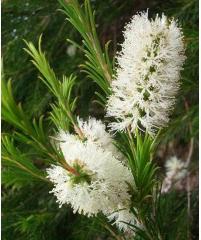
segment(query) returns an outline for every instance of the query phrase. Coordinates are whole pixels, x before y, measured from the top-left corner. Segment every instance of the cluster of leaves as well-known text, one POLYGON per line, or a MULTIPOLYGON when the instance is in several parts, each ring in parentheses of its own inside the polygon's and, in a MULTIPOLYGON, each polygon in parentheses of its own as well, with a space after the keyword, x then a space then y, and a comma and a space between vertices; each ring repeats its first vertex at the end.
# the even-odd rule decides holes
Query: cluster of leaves
MULTIPOLYGON (((4 239, 10 240, 14 231, 17 239, 93 239, 99 236, 105 239, 107 235, 97 220, 72 215, 71 210, 65 207, 59 210, 55 203, 55 199, 49 194, 50 184, 44 174, 45 167, 53 162, 64 164, 62 153, 58 152, 49 136, 55 133, 51 130, 61 128, 79 133, 73 112, 85 116, 91 112, 88 108, 92 106, 91 101, 95 99, 102 107, 109 92, 109 87, 114 69, 110 59, 113 54, 108 48, 108 38, 101 33, 103 40, 101 45, 95 28, 94 15, 87 0, 82 7, 77 0, 68 0, 68 7, 65 1, 59 0, 68 21, 73 25, 80 35, 65 21, 63 15, 54 10, 58 5, 53 1, 33 1, 20 1, 20 5, 17 0, 12 2, 6 0, 3 5, 3 21, 10 19, 7 29, 3 29, 3 37, 6 44, 3 45, 5 78, 12 78, 16 99, 24 102, 23 108, 15 102, 11 87, 11 81, 2 81, 3 96, 2 101, 2 108, 3 118, 7 123, 3 123, 4 131, 2 145, 4 165, 2 175, 4 192, 3 196, 4 210, 3 208, 4 239), (26 42, 28 54, 32 57, 34 64, 42 76, 37 80, 35 69, 28 62, 28 55, 22 52, 24 45, 22 38, 37 40, 42 31, 44 36, 45 48, 47 55, 59 77, 55 74, 41 49, 40 39, 38 51, 31 42, 26 42), (75 56, 68 55, 68 46, 75 46, 76 52, 75 56), (37 119, 42 113, 45 115, 37 120, 30 120, 35 115, 37 119), (79 73, 77 66, 80 62, 82 71, 79 73), (76 44, 73 40, 64 41, 67 37, 76 40, 76 44), (76 74, 77 78, 71 75, 72 71, 76 74), (96 83, 89 81, 86 75, 96 83), (46 90, 45 85, 50 91, 46 90)), ((139 213, 146 230, 134 229, 139 233, 135 239, 162 239, 161 235, 166 239, 186 239, 187 222, 181 221, 186 218, 186 200, 184 196, 179 197, 173 193, 163 198, 158 198, 158 192, 152 187, 156 184, 155 173, 156 169, 152 162, 152 155, 154 144, 148 136, 143 137, 138 133, 137 142, 132 135, 122 134, 116 138, 125 145, 120 144, 121 151, 126 154, 135 179, 137 189, 133 212, 145 209, 139 213), (169 222, 175 222, 175 229, 169 229, 169 222), (161 217, 156 219, 152 217, 156 214, 161 217), (155 198, 149 199, 149 196, 155 194, 155 198)), ((197 23, 197 2, 193 0, 178 1, 159 4, 157 0, 151 4, 137 2, 139 6, 134 11, 147 7, 151 7, 150 13, 165 11, 169 15, 174 15, 180 19, 184 28, 188 58, 183 74, 183 86, 171 126, 165 134, 164 143, 176 137, 181 141, 188 142, 191 137, 197 138, 198 109, 197 105, 197 54, 198 46, 197 23), (186 134, 180 134, 184 127, 186 134)), ((105 3, 97 1, 93 2, 94 7, 99 10, 97 17, 99 24, 105 24, 108 28, 120 16, 125 15, 126 20, 135 12, 131 12, 132 1, 125 3, 110 0, 105 3)), ((93 114, 97 115, 96 110, 92 109, 93 114)), ((100 107, 102 114, 104 108, 100 107)), ((116 32, 120 32, 116 26, 116 32)), ((112 49, 116 50, 116 44, 112 49)))

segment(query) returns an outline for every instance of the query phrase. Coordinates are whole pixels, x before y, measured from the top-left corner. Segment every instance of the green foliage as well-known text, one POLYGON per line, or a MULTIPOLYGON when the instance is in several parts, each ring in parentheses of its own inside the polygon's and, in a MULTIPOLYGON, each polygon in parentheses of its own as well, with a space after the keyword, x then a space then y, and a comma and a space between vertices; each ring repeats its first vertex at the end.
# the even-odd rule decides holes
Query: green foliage
POLYGON ((2 230, 2 235, 3 239, 8 240, 13 239, 13 235, 15 235, 15 239, 20 240, 29 239, 40 240, 38 239, 61 240, 69 240, 79 239, 77 240, 91 239, 95 238, 97 235, 105 237, 107 236, 97 220, 92 218, 88 219, 87 217, 74 215, 69 208, 65 207, 59 208, 52 195, 47 192, 52 189, 46 184, 38 183, 36 184, 28 182, 30 184, 24 185, 20 189, 12 188, 8 191, 4 191, 2 198, 2 202, 4 206, 3 212, 2 223, 5 226, 2 230))
POLYGON ((15 136, 19 141, 32 146, 36 150, 38 154, 41 154, 41 156, 46 157, 46 161, 48 158, 48 162, 55 162, 56 160, 60 161, 61 156, 56 149, 56 147, 49 141, 48 133, 44 131, 43 124, 43 117, 40 117, 38 123, 34 118, 32 122, 24 112, 20 104, 18 106, 15 102, 12 93, 10 80, 7 84, 3 79, 2 81, 2 118, 7 122, 15 127, 20 131, 15 131, 15 136))
POLYGON ((179 239, 187 239, 187 222, 183 220, 187 218, 187 214, 185 210, 186 206, 186 196, 182 193, 179 194, 175 192, 172 192, 165 195, 160 195, 160 193, 156 191, 155 199, 152 203, 150 202, 146 209, 146 215, 141 211, 142 221, 144 226, 143 230, 135 226, 131 226, 139 234, 133 239, 138 240, 147 240, 151 239, 155 240, 159 240, 166 239, 164 240, 179 239))
POLYGON ((138 133, 136 133, 136 147, 134 150, 134 158, 132 162, 133 167, 130 169, 133 169, 133 174, 135 183, 138 193, 139 197, 136 197, 136 202, 141 202, 151 194, 153 190, 154 185, 156 184, 156 180, 155 176, 157 168, 156 167, 152 160, 153 148, 153 140, 147 133, 144 138, 138 133))
POLYGON ((75 125, 75 120, 74 120, 72 112, 75 110, 76 98, 72 101, 71 96, 72 89, 75 83, 75 79, 76 78, 71 75, 68 79, 66 76, 63 76, 63 81, 61 82, 58 80, 54 72, 50 67, 50 66, 41 50, 41 36, 39 39, 39 48, 38 52, 32 43, 28 43, 26 42, 28 49, 24 50, 33 58, 32 62, 41 73, 42 74, 44 78, 40 77, 44 83, 56 98, 57 99, 57 103, 56 104, 52 104, 53 111, 51 114, 51 118, 58 129, 60 129, 62 125, 64 131, 65 130, 69 130, 69 124, 72 123, 75 125))
POLYGON ((71 46, 72 45, 66 42, 66 37, 77 38, 78 34, 65 22, 63 16, 58 10, 61 6, 54 0, 45 0, 42 2, 38 0, 16 0, 12 1, 4 1, 2 4, 2 49, 4 53, 4 62, 6 79, 12 79, 14 88, 14 95, 18 101, 25 102, 24 107, 25 111, 28 115, 35 116, 41 115, 48 110, 48 105, 51 100, 51 95, 46 90, 44 86, 37 78, 37 72, 29 61, 29 56, 23 51, 24 45, 23 39, 31 40, 37 43, 39 36, 43 33, 46 44, 45 45, 45 49, 48 54, 48 57, 53 64, 58 74, 65 74, 69 75, 72 72, 78 71, 77 66, 82 58, 82 53, 77 48, 74 56, 70 56, 68 52, 71 46))
POLYGON ((84 46, 83 50, 87 61, 82 65, 84 69, 83 71, 88 74, 89 77, 96 82, 103 91, 105 95, 100 97, 102 99, 110 93, 109 87, 112 77, 113 72, 111 63, 109 58, 108 49, 109 42, 105 44, 104 53, 102 50, 97 36, 94 18, 95 14, 92 11, 89 1, 84 1, 84 5, 81 9, 79 2, 76 0, 71 0, 67 2, 62 0, 59 0, 60 4, 65 8, 64 13, 68 16, 67 20, 74 26, 81 35, 83 39, 82 41, 84 46))
POLYGON ((6 171, 4 170, 3 178, 3 182, 4 182, 8 185, 13 184, 18 181, 18 179, 21 181, 25 180, 25 181, 29 179, 29 181, 37 179, 38 180, 48 182, 45 178, 43 173, 36 168, 33 163, 29 157, 22 154, 14 145, 13 139, 11 137, 7 136, 3 136, 2 139, 2 155, 3 163, 5 167, 11 167, 6 171), (18 170, 15 169, 17 168, 18 170), (25 174, 23 173, 26 172, 25 174))
POLYGON ((152 160, 153 155, 155 146, 155 142, 152 137, 147 134, 144 135, 136 131, 135 137, 128 129, 128 134, 124 133, 119 134, 121 139, 117 146, 127 158, 129 166, 132 172, 136 189, 135 196, 135 203, 143 201, 143 199, 149 196, 153 190, 153 187, 156 182, 156 172, 157 168, 152 160))

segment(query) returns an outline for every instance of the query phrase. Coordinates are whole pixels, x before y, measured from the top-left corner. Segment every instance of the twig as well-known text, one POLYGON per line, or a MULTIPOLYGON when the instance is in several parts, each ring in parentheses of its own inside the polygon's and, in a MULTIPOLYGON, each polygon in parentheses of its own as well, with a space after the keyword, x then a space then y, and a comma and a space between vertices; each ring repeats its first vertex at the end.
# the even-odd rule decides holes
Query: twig
MULTIPOLYGON (((191 238, 190 230, 191 214, 191 195, 190 178, 190 174, 188 170, 187 179, 186 187, 187 189, 187 207, 188 223, 188 239, 190 240, 191 238)), ((194 143, 194 139, 195 138, 191 137, 190 141, 188 154, 185 165, 187 169, 189 167, 193 152, 194 143)), ((184 98, 184 102, 187 113, 189 111, 189 107, 188 103, 184 98)), ((192 126, 190 122, 189 124, 189 130, 192 137, 192 126)))
POLYGON ((188 155, 186 161, 186 167, 188 167, 190 163, 193 152, 194 138, 192 137, 190 141, 188 155))
POLYGON ((124 240, 121 236, 117 235, 112 229, 111 227, 106 224, 101 224, 103 225, 105 229, 107 229, 116 240, 124 240))
MULTIPOLYGON (((188 238, 189 240, 191 239, 190 232, 190 225, 189 227, 191 220, 191 194, 190 179, 190 175, 189 170, 187 176, 187 181, 186 185, 187 189, 187 206, 188 222, 189 222, 188 227, 188 238)), ((190 143, 188 155, 186 162, 186 167, 188 167, 190 163, 193 152, 194 138, 191 138, 190 143)))
POLYGON ((111 226, 107 221, 102 221, 104 220, 98 217, 98 221, 99 220, 101 225, 107 230, 110 232, 113 237, 117 240, 124 240, 124 237, 121 236, 115 233, 115 232, 111 226))

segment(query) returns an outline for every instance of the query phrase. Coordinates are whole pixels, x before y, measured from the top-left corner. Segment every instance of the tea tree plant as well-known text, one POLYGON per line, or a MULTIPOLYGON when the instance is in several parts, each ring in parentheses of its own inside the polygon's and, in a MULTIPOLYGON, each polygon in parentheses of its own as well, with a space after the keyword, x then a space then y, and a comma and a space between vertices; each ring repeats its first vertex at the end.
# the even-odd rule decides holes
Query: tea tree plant
MULTIPOLYGON (((155 160, 155 156, 158 145, 167 132, 171 113, 174 107, 180 85, 180 73, 185 59, 184 36, 176 21, 168 18, 164 15, 149 19, 148 12, 143 12, 134 16, 125 28, 122 49, 117 55, 117 59, 111 60, 108 49, 109 42, 102 48, 97 35, 95 21, 95 13, 91 10, 90 0, 85 0, 82 6, 77 0, 63 1, 59 0, 67 19, 79 33, 82 38, 82 45, 69 40, 73 44, 83 51, 86 60, 81 66, 84 73, 98 86, 96 94, 99 103, 105 110, 105 122, 91 117, 84 120, 76 114, 78 99, 74 93, 78 76, 73 74, 59 78, 50 65, 45 54, 42 49, 42 35, 39 39, 38 48, 31 42, 25 41, 26 46, 25 50, 39 72, 41 80, 53 96, 54 101, 50 106, 49 116, 41 116, 38 120, 28 117, 20 104, 15 103, 10 80, 2 79, 2 119, 15 128, 12 134, 4 133, 2 137, 3 162, 5 167, 3 171, 3 178, 7 185, 11 185, 15 182, 36 182, 55 195, 56 201, 63 210, 69 204, 74 212, 94 220, 107 230, 116 239, 143 239, 147 240, 178 239, 187 239, 187 230, 181 233, 179 229, 187 229, 186 223, 181 222, 182 218, 187 218, 183 200, 178 202, 162 192, 163 184, 159 169, 155 160), (172 201, 176 201, 173 210, 176 215, 168 215, 169 207, 172 201), (174 226, 169 230, 167 221, 174 221, 174 226), (23 153, 25 145, 29 151, 23 153)), ((169 162, 168 181, 174 181, 175 172, 179 169, 184 173, 181 177, 185 176, 189 164, 180 167, 178 159, 169 162)), ((44 215, 32 215, 33 222, 40 217, 42 226, 43 219, 50 219, 53 210, 59 211, 53 203, 44 215)), ((29 224, 30 219, 22 219, 20 225, 24 225, 29 224)), ((192 157, 192 145, 188 160, 192 157)))

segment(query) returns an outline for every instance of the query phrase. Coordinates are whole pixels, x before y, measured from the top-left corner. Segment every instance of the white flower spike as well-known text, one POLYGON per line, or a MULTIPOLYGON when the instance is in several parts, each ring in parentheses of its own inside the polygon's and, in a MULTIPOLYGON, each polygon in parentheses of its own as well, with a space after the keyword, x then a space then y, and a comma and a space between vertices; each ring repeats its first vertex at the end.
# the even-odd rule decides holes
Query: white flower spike
POLYGON ((82 142, 78 137, 67 133, 66 134, 62 133, 60 137, 60 147, 63 153, 65 160, 77 173, 76 175, 72 174, 63 168, 62 167, 53 165, 51 168, 47 169, 48 177, 54 184, 54 188, 52 191, 57 198, 60 206, 66 203, 71 205, 74 211, 88 216, 96 215, 99 211, 107 215, 117 209, 119 205, 127 206, 130 200, 130 196, 127 182, 132 183, 132 174, 121 162, 114 157, 111 151, 106 151, 92 141, 87 141, 82 142))
POLYGON ((185 60, 184 51, 183 35, 175 20, 170 20, 163 14, 161 18, 157 15, 155 19, 148 20, 148 12, 144 12, 134 16, 129 24, 125 28, 124 36, 125 40, 122 45, 122 49, 117 58, 118 65, 116 78, 112 81, 112 95, 109 97, 107 105, 107 116, 114 117, 117 121, 110 124, 111 130, 116 131, 122 131, 129 127, 134 132, 136 128, 146 131, 153 136, 158 129, 166 126, 169 120, 169 115, 175 103, 175 97, 178 91, 180 85, 179 80, 183 64, 185 60))

